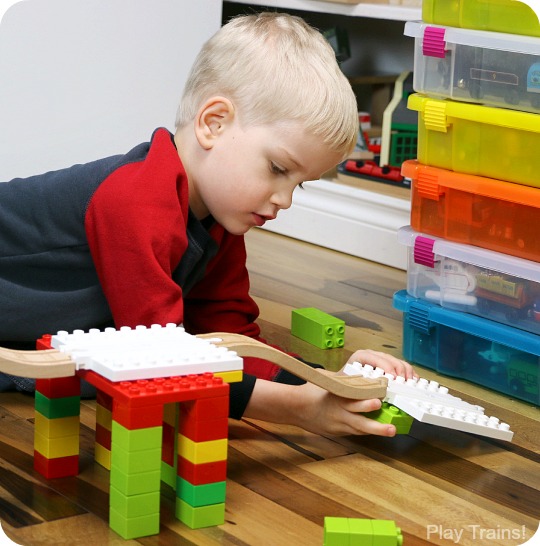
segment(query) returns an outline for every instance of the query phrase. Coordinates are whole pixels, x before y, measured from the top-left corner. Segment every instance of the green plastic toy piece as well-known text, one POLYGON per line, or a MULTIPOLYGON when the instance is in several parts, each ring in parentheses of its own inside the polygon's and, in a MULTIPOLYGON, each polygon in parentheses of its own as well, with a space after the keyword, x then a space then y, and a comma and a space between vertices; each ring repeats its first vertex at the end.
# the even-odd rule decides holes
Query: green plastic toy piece
POLYGON ((380 409, 369 413, 365 413, 364 415, 381 423, 395 425, 397 434, 408 434, 412 425, 414 418, 409 415, 395 406, 384 401, 380 409))
POLYGON ((403 536, 400 528, 396 526, 395 522, 390 520, 378 520, 351 518, 330 517, 325 517, 324 522, 324 546, 403 546, 403 536))
POLYGON ((291 330, 291 334, 322 349, 340 348, 344 346, 345 323, 344 321, 315 308, 300 308, 292 311, 291 330))

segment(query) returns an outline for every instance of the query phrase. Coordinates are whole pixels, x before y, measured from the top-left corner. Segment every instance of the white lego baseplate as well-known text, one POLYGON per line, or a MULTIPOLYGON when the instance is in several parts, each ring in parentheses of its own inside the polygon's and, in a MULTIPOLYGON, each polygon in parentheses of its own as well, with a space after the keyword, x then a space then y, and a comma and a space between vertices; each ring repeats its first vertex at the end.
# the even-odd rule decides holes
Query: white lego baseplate
POLYGON ((139 326, 135 328, 123 327, 119 329, 108 328, 103 331, 92 329, 88 333, 78 329, 72 333, 62 331, 53 336, 51 342, 52 347, 69 355, 79 369, 91 370, 112 381, 121 381, 196 374, 211 372, 221 372, 243 370, 243 360, 233 351, 213 345, 209 340, 199 338, 185 332, 184 328, 171 323, 165 326, 153 325, 151 327, 139 326))
POLYGON ((441 386, 438 382, 421 378, 407 380, 399 376, 395 377, 381 369, 355 362, 345 365, 341 372, 347 375, 361 375, 368 378, 387 377, 388 381, 387 395, 384 400, 392 404, 419 421, 457 430, 508 441, 512 440, 513 434, 508 424, 500 422, 498 418, 485 416, 483 407, 470 404, 457 397, 451 395, 446 387, 441 386))

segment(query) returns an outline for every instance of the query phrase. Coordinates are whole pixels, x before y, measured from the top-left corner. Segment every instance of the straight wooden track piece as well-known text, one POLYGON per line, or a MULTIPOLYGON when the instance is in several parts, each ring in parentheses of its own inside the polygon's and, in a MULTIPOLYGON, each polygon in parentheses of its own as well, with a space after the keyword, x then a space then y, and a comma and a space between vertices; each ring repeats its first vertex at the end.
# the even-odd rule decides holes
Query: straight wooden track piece
POLYGON ((215 345, 235 351, 241 357, 258 357, 272 362, 300 378, 316 385, 335 395, 346 398, 360 400, 378 398, 383 399, 386 395, 388 380, 384 377, 373 379, 362 378, 358 376, 327 374, 310 366, 283 352, 251 338, 239 334, 221 333, 211 333, 196 336, 206 339, 215 345))

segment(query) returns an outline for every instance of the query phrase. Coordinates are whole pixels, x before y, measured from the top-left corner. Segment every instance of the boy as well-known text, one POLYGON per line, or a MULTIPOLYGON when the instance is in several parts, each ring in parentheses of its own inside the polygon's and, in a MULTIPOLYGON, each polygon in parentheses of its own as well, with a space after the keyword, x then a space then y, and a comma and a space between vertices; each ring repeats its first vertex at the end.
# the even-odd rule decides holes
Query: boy
MULTIPOLYGON (((194 65, 178 111, 175 135, 161 128, 155 131, 150 142, 139 145, 127 154, 0 185, 0 305, 3 317, 0 326, 0 344, 20 347, 45 333, 93 327, 182 323, 189 333, 224 331, 259 337, 257 306, 250 297, 243 236, 252 226, 261 226, 291 204, 293 190, 304 181, 315 179, 346 157, 355 144, 358 125, 355 96, 337 64, 333 51, 321 35, 297 17, 269 13, 236 18, 222 28, 203 48, 194 65)), ((310 384, 293 385, 289 377, 269 362, 247 358, 243 383, 231 385, 231 417, 245 416, 296 425, 323 434, 371 433, 392 436, 396 429, 391 425, 381 425, 358 414, 380 408, 380 400, 350 401, 333 396, 310 384)), ((414 375, 410 365, 383 353, 359 351, 351 357, 408 377, 414 375)), ((33 389, 30 381, 3 375, 3 388, 33 389)))

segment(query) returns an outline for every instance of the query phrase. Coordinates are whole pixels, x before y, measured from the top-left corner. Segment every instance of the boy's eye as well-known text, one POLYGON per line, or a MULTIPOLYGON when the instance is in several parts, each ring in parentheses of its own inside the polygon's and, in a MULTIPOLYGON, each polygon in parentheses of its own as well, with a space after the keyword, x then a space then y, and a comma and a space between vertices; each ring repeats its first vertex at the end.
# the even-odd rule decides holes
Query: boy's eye
POLYGON ((280 167, 276 164, 273 162, 271 162, 270 165, 270 169, 273 174, 280 175, 285 175, 287 172, 287 170, 280 167))

